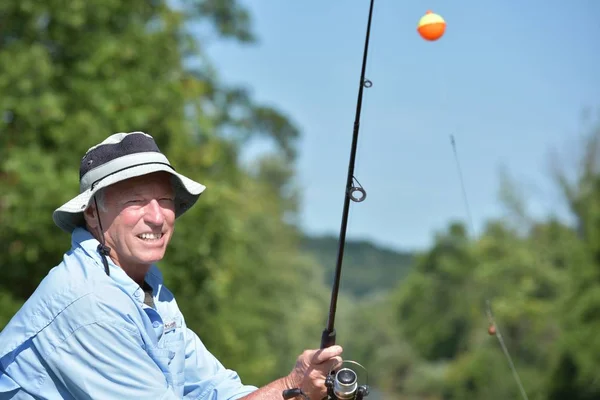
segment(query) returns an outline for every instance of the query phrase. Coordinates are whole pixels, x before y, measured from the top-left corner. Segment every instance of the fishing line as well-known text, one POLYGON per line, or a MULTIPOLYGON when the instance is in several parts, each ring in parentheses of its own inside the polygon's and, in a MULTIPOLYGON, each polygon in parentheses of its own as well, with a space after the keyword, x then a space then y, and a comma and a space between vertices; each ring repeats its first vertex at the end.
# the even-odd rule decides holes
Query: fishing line
MULTIPOLYGON (((496 322, 493 316, 489 299, 486 299, 486 311, 490 324, 488 332, 496 336, 500 344, 502 350, 509 364, 510 369, 512 373, 524 400, 529 400, 518 373, 496 322)), ((470 232, 470 237, 474 239, 475 231, 471 208, 468 199, 465 181, 459 157, 455 137, 451 132, 450 139, 461 188, 462 197, 468 220, 468 228, 470 232)), ((446 68, 442 69, 441 65, 436 64, 434 71, 440 92, 440 111, 443 116, 449 118, 451 114, 448 101, 446 68)), ((451 126, 451 122, 447 122, 444 126, 451 126)))
POLYGON ((504 354, 508 360, 510 368, 516 381, 521 393, 522 397, 526 400, 528 400, 528 397, 524 388, 522 384, 518 373, 503 339, 503 338, 494 319, 489 300, 486 300, 486 312, 488 316, 490 323, 490 330, 493 326, 493 333, 497 338, 500 344, 504 354))
MULTIPOLYGON (((529 400, 517 370, 511 357, 502 335, 494 318, 491 307, 490 300, 486 298, 486 313, 488 317, 490 326, 489 327, 488 333, 495 336, 498 340, 504 355, 507 360, 511 371, 524 400, 529 400)), ((450 141, 452 148, 456 167, 459 178, 464 206, 466 211, 468 221, 467 222, 471 238, 474 239, 475 231, 471 209, 468 198, 465 181, 458 153, 456 141, 454 134, 450 133, 450 141)), ((448 109, 446 80, 441 75, 440 71, 436 70, 437 77, 440 81, 442 109, 447 117, 451 114, 448 109)), ((452 125, 448 123, 447 126, 452 125)))
MULTIPOLYGON (((497 337, 503 352, 509 364, 510 369, 516 381, 523 399, 529 400, 518 373, 495 320, 491 308, 490 300, 486 298, 486 313, 488 317, 490 325, 488 333, 497 337)), ((462 190, 463 199, 466 210, 472 236, 474 235, 473 222, 470 208, 465 187, 464 180, 456 146, 455 136, 451 134, 450 138, 462 190)))
POLYGON ((473 220, 470 207, 468 200, 467 194, 461 167, 456 146, 456 142, 453 134, 450 134, 450 139, 455 161, 457 167, 462 193, 463 201, 466 211, 471 235, 474 235, 474 227, 473 220))
MULTIPOLYGON (((490 335, 493 334, 497 337, 503 352, 509 364, 510 369, 516 381, 522 396, 524 400, 529 400, 518 373, 493 316, 489 299, 486 299, 486 311, 490 324, 489 331, 490 335)), ((450 134, 450 141, 459 178, 464 206, 467 214, 468 222, 468 227, 470 235, 473 239, 475 232, 471 209, 468 199, 465 182, 459 158, 455 139, 453 134, 450 134)), ((448 108, 447 80, 446 71, 439 64, 435 64, 434 71, 435 77, 438 84, 440 100, 439 114, 441 114, 445 117, 449 118, 451 114, 448 108)), ((448 121, 444 126, 450 126, 451 125, 448 121)))

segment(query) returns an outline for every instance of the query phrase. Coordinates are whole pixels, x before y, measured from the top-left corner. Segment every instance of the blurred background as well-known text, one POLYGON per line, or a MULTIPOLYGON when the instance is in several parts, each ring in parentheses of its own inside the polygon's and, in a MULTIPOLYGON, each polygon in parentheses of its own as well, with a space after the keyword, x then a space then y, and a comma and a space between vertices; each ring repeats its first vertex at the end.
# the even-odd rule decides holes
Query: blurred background
MULTIPOLYGON (((600 399, 600 76, 600 3, 594 0, 505 2, 375 1, 367 75, 374 85, 365 90, 355 175, 368 194, 366 201, 351 206, 336 326, 346 356, 368 367, 374 400, 517 399, 520 391, 496 336, 488 333, 487 301, 530 399, 600 399), (425 42, 416 32, 417 21, 430 9, 446 18, 447 32, 438 42, 425 42), (462 194, 459 170, 450 141, 453 134, 469 206, 462 194)), ((208 185, 197 206, 179 221, 169 252, 160 267, 190 326, 225 365, 238 371, 245 382, 261 385, 288 373, 302 349, 318 347, 327 320, 369 4, 369 0, 281 2, 229 0, 70 0, 3 0, 0 4, 0 330, 70 246, 70 237, 53 225, 51 212, 78 192, 78 162, 88 148, 113 133, 141 130, 152 134, 179 171, 208 185)))

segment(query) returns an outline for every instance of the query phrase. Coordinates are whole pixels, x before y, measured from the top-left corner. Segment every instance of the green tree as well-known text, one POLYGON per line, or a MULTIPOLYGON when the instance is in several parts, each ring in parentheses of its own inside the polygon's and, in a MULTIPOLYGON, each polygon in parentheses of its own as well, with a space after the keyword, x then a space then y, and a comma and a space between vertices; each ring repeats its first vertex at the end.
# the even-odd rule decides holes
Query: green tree
POLYGON ((530 399, 589 399, 598 397, 598 375, 594 366, 598 364, 599 344, 594 333, 599 329, 598 304, 599 282, 596 232, 599 225, 595 223, 600 176, 597 164, 599 136, 597 131, 582 145, 586 152, 581 159, 582 167, 574 182, 559 174, 559 182, 576 222, 574 226, 553 216, 542 219, 532 218, 517 185, 504 174, 501 189, 501 198, 508 211, 505 219, 489 221, 480 238, 468 241, 464 230, 459 224, 450 224, 447 233, 438 236, 433 247, 416 258, 415 266, 406 279, 389 295, 387 302, 393 310, 395 328, 391 328, 400 339, 387 352, 395 355, 385 369, 394 373, 379 380, 390 393, 400 393, 400 398, 438 398, 448 399, 481 398, 491 399, 520 398, 519 389, 497 338, 487 333, 486 301, 492 304, 496 325, 530 399))
POLYGON ((467 334, 470 330, 469 307, 471 300, 471 272, 474 268, 474 261, 469 249, 469 243, 464 226, 452 223, 447 234, 439 235, 433 248, 418 258, 414 268, 400 288, 396 302, 398 320, 402 321, 401 327, 405 337, 425 359, 432 360, 452 358, 465 349, 467 334))
POLYGON ((550 388, 549 399, 554 400, 567 396, 575 400, 588 400, 600 397, 600 382, 597 367, 600 363, 600 340, 597 334, 600 328, 600 126, 598 123, 583 140, 583 155, 578 158, 579 162, 573 178, 569 177, 571 171, 556 167, 554 175, 563 193, 564 197, 575 220, 574 232, 579 240, 577 252, 571 254, 578 258, 566 266, 570 279, 567 293, 560 305, 562 313, 561 319, 563 332, 559 342, 560 350, 552 372, 547 379, 550 388))

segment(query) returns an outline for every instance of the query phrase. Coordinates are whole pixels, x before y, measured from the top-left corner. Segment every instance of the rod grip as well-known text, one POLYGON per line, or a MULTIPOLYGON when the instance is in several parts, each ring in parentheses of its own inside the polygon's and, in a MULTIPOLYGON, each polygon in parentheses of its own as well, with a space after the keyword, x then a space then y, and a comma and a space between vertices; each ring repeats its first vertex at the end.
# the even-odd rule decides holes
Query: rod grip
POLYGON ((336 331, 334 328, 331 332, 327 329, 325 329, 322 334, 321 343, 321 349, 323 349, 334 345, 336 341, 336 331))

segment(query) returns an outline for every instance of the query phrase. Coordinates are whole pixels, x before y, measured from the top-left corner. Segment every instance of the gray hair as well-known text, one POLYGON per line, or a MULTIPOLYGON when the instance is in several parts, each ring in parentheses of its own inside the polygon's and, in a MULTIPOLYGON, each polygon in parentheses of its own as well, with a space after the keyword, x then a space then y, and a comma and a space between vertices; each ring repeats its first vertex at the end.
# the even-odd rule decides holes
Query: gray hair
POLYGON ((105 201, 105 193, 104 188, 102 188, 95 193, 94 197, 98 207, 101 211, 106 212, 107 210, 106 204, 105 201))

